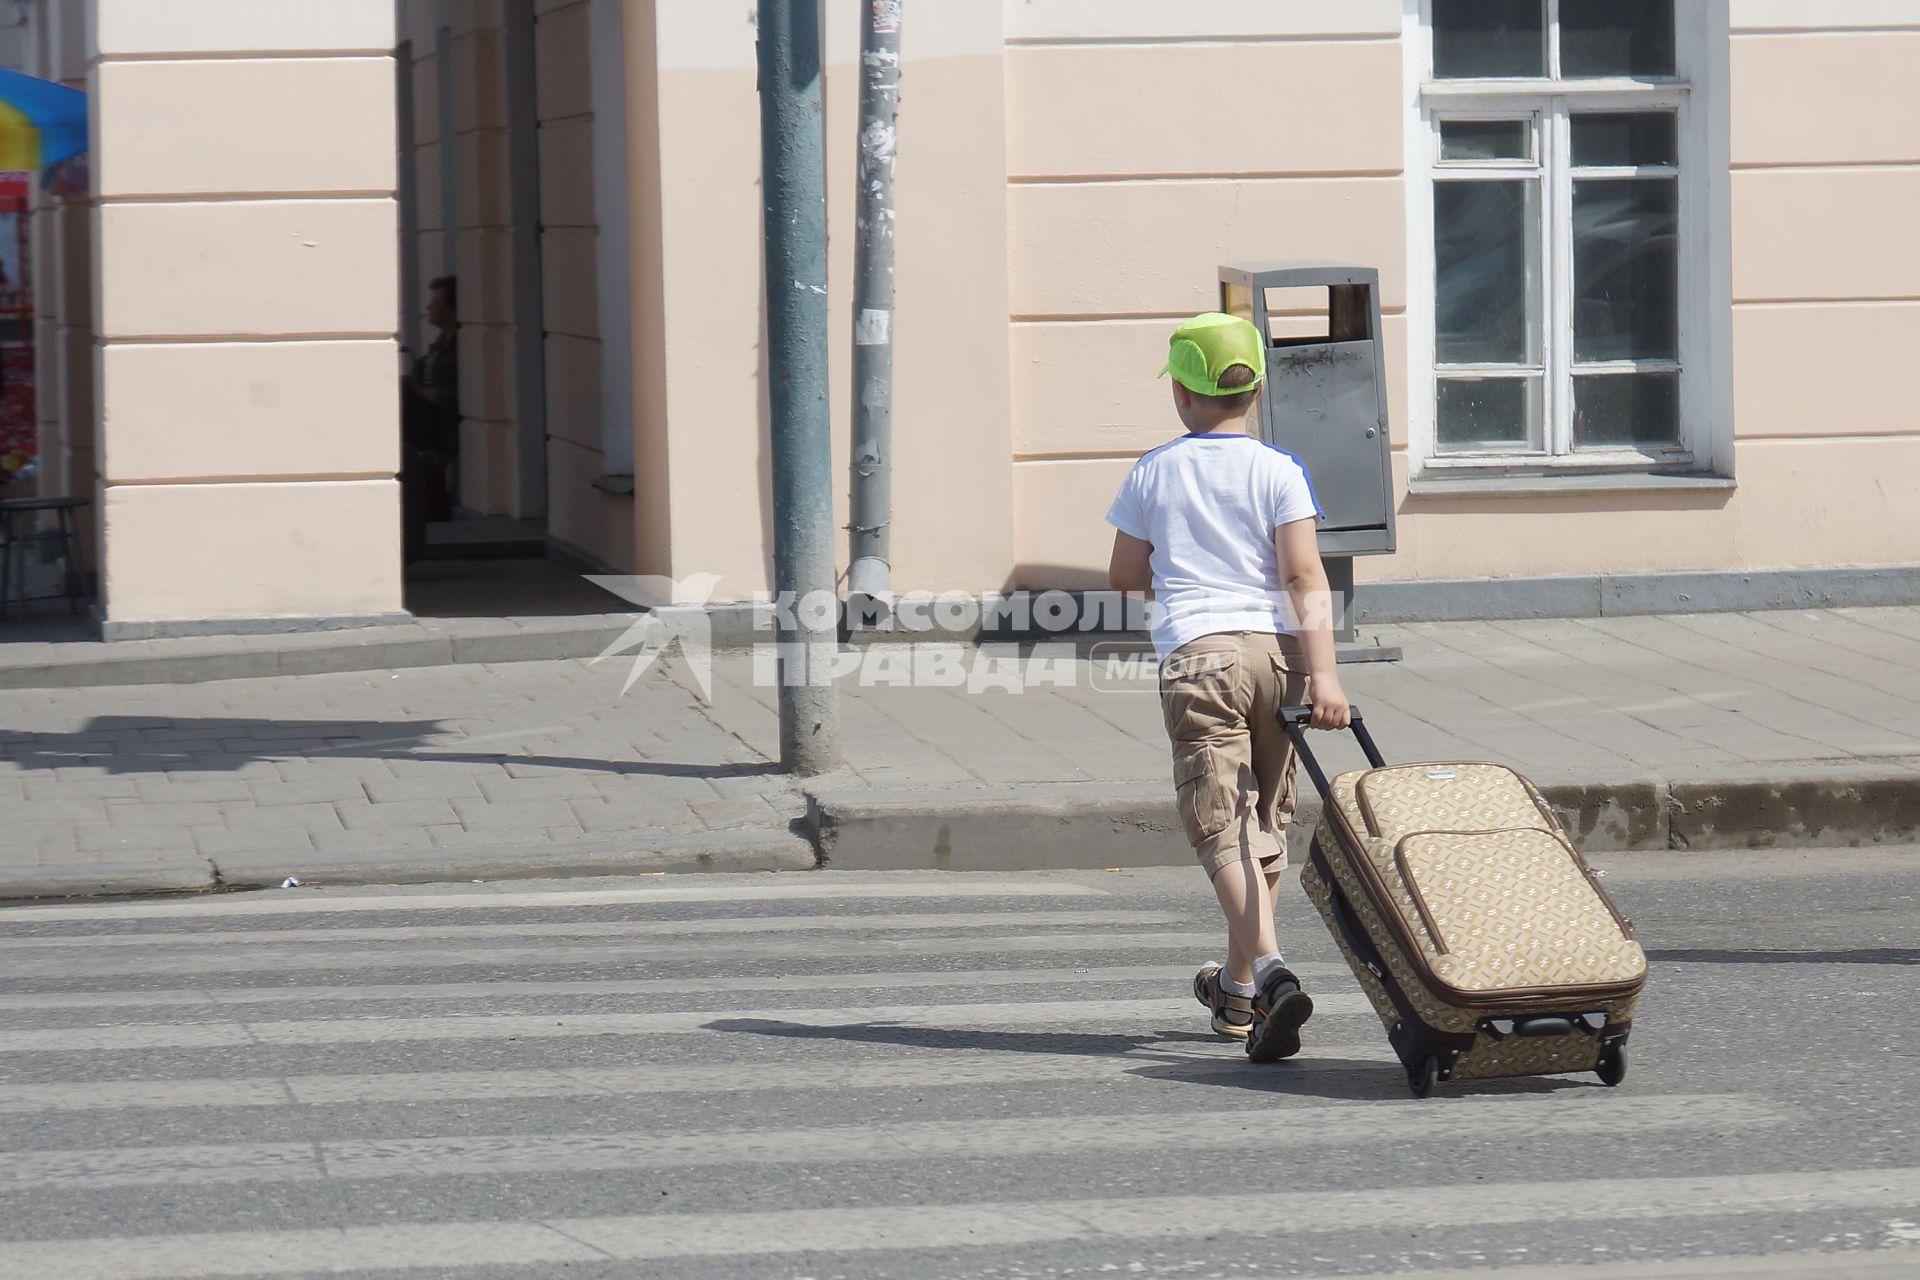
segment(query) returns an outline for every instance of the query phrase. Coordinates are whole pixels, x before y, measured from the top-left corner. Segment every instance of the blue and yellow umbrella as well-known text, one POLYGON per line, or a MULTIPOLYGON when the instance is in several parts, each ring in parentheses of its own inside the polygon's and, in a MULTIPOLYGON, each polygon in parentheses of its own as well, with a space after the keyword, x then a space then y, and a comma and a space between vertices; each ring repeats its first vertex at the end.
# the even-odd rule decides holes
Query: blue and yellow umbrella
POLYGON ((89 145, 87 94, 59 84, 0 68, 0 172, 47 170, 87 151, 89 145))

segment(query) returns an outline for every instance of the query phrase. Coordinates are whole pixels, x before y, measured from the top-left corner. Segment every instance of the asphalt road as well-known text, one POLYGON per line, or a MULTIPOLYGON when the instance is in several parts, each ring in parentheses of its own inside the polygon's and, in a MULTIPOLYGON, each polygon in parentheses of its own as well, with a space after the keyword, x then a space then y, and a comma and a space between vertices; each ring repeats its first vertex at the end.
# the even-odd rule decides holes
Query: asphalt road
POLYGON ((1225 1276, 1798 1277, 1857 1280, 1920 1276, 1920 849, 1614 858, 1603 861, 1655 962, 1623 1088, 1583 1078, 1448 1085, 1417 1101, 1298 888, 1284 895, 1281 937, 1321 1004, 1300 1060, 1258 1069, 1213 1037, 1187 990, 1193 968, 1218 949, 1212 906, 1196 870, 990 876, 801 874, 274 893, 0 911, 0 1278, 41 1280, 296 1276, 548 1278, 1225 1276))

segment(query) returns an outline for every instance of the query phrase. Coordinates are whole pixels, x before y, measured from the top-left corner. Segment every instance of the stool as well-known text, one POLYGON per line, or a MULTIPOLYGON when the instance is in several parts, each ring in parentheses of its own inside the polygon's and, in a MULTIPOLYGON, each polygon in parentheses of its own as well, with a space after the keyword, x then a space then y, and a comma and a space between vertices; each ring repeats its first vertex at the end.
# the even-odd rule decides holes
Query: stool
POLYGON ((0 499, 0 615, 4 615, 14 602, 24 606, 32 599, 48 599, 61 597, 31 597, 27 594, 26 565, 21 557, 28 542, 58 539, 64 584, 63 595, 75 613, 87 595, 85 568, 80 555, 74 512, 90 505, 90 499, 76 497, 0 499), (55 512, 57 527, 45 532, 35 529, 39 512, 55 512))

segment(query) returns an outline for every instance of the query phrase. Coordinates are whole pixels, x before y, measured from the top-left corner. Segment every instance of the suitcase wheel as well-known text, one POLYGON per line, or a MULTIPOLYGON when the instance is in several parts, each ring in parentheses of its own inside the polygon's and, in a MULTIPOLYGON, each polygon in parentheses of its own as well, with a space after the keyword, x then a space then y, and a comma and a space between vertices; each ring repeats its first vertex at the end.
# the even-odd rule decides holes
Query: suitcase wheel
POLYGON ((1428 1056, 1419 1067, 1409 1069, 1409 1086, 1415 1097, 1424 1098, 1430 1094, 1438 1080, 1440 1068, 1436 1057, 1428 1056))
POLYGON ((1625 1078, 1628 1064, 1625 1045, 1618 1045, 1607 1050, 1603 1053, 1596 1066, 1596 1072, 1600 1080, 1609 1087, 1618 1086, 1625 1078))

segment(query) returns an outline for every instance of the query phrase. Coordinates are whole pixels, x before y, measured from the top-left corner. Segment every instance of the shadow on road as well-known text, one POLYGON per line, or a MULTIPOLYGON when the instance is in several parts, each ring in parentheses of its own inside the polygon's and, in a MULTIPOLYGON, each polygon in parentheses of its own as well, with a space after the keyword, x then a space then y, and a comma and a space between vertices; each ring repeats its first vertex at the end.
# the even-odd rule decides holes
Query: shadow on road
MULTIPOLYGON (((1070 1057, 1137 1057, 1141 1066, 1126 1073, 1141 1078, 1260 1092, 1353 1101, 1407 1097, 1406 1074, 1395 1064, 1376 1061, 1311 1057, 1265 1065, 1249 1064, 1216 1036, 1186 1032, 1145 1032, 1137 1034, 1089 1034, 1051 1031, 1027 1032, 864 1023, 825 1025, 797 1024, 770 1019, 736 1018, 707 1022, 704 1029, 805 1040, 826 1040, 927 1049, 1004 1051, 1070 1057), (1153 1049, 1202 1044, 1218 1047, 1221 1056, 1154 1056, 1153 1049)), ((1472 1081, 1443 1087, 1449 1092, 1463 1094, 1543 1094, 1585 1087, 1580 1080, 1529 1077, 1504 1080, 1472 1081)))
POLYGON ((39 771, 81 767, 99 768, 105 775, 227 773, 257 761, 328 758, 356 758, 406 761, 535 766, 619 775, 700 778, 739 778, 779 774, 779 765, 771 762, 688 763, 667 761, 624 761, 519 752, 435 750, 434 739, 457 738, 458 731, 437 720, 387 722, 347 720, 306 721, 229 718, 165 718, 146 716, 99 716, 74 733, 0 730, 0 751, 20 770, 39 771))
MULTIPOLYGON (((1262 1066, 1241 1062, 1221 1063, 1198 1061, 1146 1064, 1129 1075, 1262 1093, 1350 1101, 1408 1099, 1406 1074, 1397 1064, 1371 1060, 1314 1058, 1310 1045, 1299 1058, 1262 1066)), ((1472 1080, 1441 1085, 1435 1096, 1539 1095, 1587 1087, 1604 1088, 1591 1080, 1520 1077, 1508 1079, 1472 1080)))
POLYGON ((980 1050, 1071 1056, 1105 1056, 1124 1055, 1152 1045, 1211 1042, 1216 1038, 1189 1033, 1153 1032, 1131 1035, 1102 1035, 1053 1031, 1035 1032, 995 1031, 961 1028, 938 1028, 879 1023, 863 1023, 821 1026, 762 1019, 717 1019, 704 1029, 798 1039, 827 1040, 921 1048, 980 1050))
POLYGON ((1847 950, 1799 951, 1745 949, 1672 949, 1650 950, 1646 953, 1650 960, 1680 963, 1737 964, 1829 964, 1920 965, 1920 949, 1904 948, 1864 948, 1847 950))

